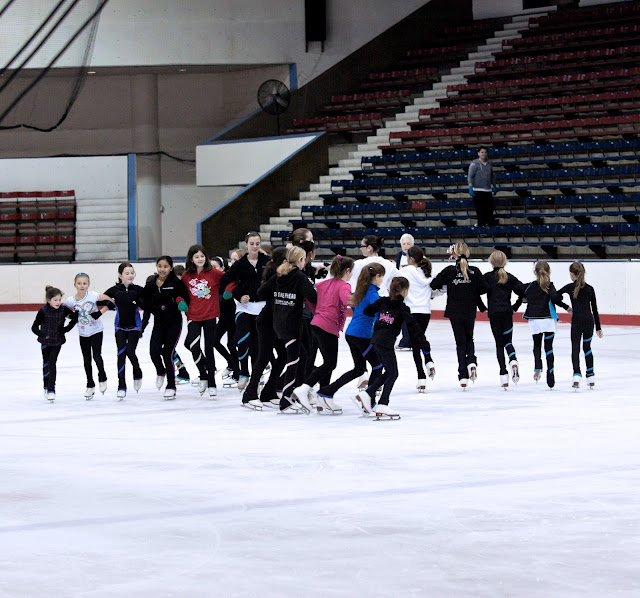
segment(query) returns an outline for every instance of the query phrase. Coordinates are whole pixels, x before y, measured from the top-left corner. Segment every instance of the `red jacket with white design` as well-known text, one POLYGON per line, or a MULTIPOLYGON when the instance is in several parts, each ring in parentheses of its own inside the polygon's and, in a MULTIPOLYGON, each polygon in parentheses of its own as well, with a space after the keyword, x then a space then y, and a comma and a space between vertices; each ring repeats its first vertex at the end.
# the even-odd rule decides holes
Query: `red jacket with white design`
POLYGON ((224 274, 222 271, 215 269, 203 272, 190 274, 186 272, 182 275, 182 281, 188 289, 190 298, 189 308, 187 314, 188 321, 203 321, 219 317, 220 313, 219 304, 219 294, 220 282, 224 274))

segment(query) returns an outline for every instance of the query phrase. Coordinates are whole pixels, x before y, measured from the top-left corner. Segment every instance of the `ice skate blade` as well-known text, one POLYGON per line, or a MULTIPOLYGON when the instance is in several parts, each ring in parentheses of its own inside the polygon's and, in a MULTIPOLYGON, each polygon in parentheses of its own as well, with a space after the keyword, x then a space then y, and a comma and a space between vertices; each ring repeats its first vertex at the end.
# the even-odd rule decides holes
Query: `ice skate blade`
POLYGON ((375 417, 374 421, 395 420, 399 420, 401 419, 400 415, 388 415, 379 413, 375 413, 375 417))
POLYGON ((223 387, 226 388, 237 388, 238 385, 236 380, 232 382, 227 382, 223 383, 223 387))
POLYGON ((280 414, 289 416, 290 415, 299 415, 304 413, 303 409, 299 408, 294 408, 290 407, 283 410, 281 409, 279 412, 280 414))
POLYGON ((316 408, 317 412, 322 415, 342 415, 344 410, 340 409, 332 410, 328 408, 325 408, 317 404, 316 408))
POLYGON ((262 405, 253 405, 250 403, 241 402, 241 406, 244 408, 248 409, 252 411, 262 411, 263 409, 262 405))
POLYGON ((508 391, 508 384, 503 384, 502 387, 504 391, 508 391))
POLYGON ((427 392, 425 387, 421 387, 417 389, 417 392, 420 394, 426 394, 426 392, 427 392))

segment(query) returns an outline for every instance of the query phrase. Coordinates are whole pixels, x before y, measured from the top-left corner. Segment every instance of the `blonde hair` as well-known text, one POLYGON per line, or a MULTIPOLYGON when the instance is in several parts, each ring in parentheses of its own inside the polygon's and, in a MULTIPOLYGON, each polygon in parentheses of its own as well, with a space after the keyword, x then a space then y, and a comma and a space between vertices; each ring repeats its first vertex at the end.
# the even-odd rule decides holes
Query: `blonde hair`
POLYGON ((278 276, 282 276, 287 274, 291 272, 296 266, 297 262, 301 259, 306 259, 306 251, 299 246, 293 246, 287 250, 286 257, 285 261, 279 266, 276 271, 278 276))
POLYGON ((470 250, 465 242, 457 242, 454 246, 453 253, 455 258, 460 260, 460 269, 462 273, 465 280, 469 280, 468 271, 468 259, 470 255, 470 250))
POLYGON ((507 283, 508 278, 505 268, 508 262, 506 255, 504 252, 497 250, 492 252, 488 259, 488 260, 492 267, 498 269, 496 273, 498 281, 498 283, 503 285, 507 283))
POLYGON ((580 289, 584 288, 586 283, 585 278, 585 269, 583 264, 579 262, 575 262, 571 264, 569 269, 572 274, 576 277, 576 283, 573 296, 577 299, 580 289))
POLYGON ((548 262, 544 261, 538 261, 535 266, 534 271, 536 275, 538 283, 542 290, 546 293, 548 293, 550 286, 550 274, 551 270, 548 262))

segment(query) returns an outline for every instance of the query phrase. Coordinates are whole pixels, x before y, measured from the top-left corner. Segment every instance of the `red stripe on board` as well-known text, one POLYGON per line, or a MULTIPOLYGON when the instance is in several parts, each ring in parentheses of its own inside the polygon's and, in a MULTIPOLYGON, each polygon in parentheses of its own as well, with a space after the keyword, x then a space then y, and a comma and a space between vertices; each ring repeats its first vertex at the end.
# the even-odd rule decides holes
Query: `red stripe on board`
MULTIPOLYGON (((640 326, 640 315, 608 314, 600 314, 601 325, 630 326, 640 326)), ((36 311, 44 304, 0 304, 0 312, 15 312, 36 311)), ((444 319, 444 310, 433 310, 431 314, 432 319, 444 319)), ((559 313, 559 322, 564 323, 570 323, 571 319, 571 314, 559 313)), ((477 312, 477 321, 488 321, 488 317, 486 312, 482 313, 477 312)), ((514 314, 514 321, 525 320, 521 318, 521 311, 517 314, 514 314)))

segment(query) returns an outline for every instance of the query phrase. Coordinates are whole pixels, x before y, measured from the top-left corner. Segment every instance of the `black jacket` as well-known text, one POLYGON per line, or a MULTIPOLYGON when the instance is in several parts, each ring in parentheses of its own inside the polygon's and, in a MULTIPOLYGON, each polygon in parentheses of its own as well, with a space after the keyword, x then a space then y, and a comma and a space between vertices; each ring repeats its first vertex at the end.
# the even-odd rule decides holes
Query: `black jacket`
POLYGON ((33 333, 37 335, 38 340, 42 345, 51 346, 60 346, 65 343, 65 334, 71 330, 76 324, 80 313, 71 310, 67 307, 63 305, 56 309, 47 303, 39 309, 37 313, 31 329, 33 333), (70 320, 69 324, 65 326, 65 320, 68 316, 70 320))
POLYGON ((142 322, 139 309, 145 309, 143 301, 143 287, 138 285, 132 284, 127 287, 121 282, 106 290, 104 294, 112 298, 114 301, 116 308, 115 328, 125 330, 141 330, 142 322))
POLYGON ((556 290, 552 282, 550 285, 548 293, 544 292, 536 280, 529 283, 520 283, 513 288, 514 292, 521 296, 526 297, 527 305, 523 318, 528 319, 539 319, 552 317, 552 304, 561 305, 566 311, 569 306, 562 301, 562 297, 556 290))
POLYGON ((185 284, 171 271, 163 284, 159 288, 157 284, 158 274, 154 275, 153 279, 149 280, 144 287, 143 298, 144 304, 148 311, 145 315, 145 322, 144 329, 148 321, 148 317, 146 317, 149 312, 154 315, 154 325, 173 324, 182 323, 182 313, 178 308, 178 304, 180 300, 185 301, 189 305, 190 297, 185 284))
POLYGON ((300 337, 302 329, 302 318, 305 299, 313 304, 317 303, 317 293, 315 287, 306 275, 295 266, 289 273, 281 276, 277 274, 273 276, 260 287, 257 293, 259 299, 270 303, 273 314, 273 328, 280 340, 288 340, 300 337))
POLYGON ((445 267, 431 282, 431 289, 438 290, 447 287, 447 302, 444 316, 448 318, 463 319, 475 319, 477 307, 480 301, 480 295, 488 292, 488 284, 477 267, 468 265, 468 280, 465 280, 460 267, 460 259, 454 265, 445 267))
POLYGON ((584 287, 580 289, 577 298, 574 298, 574 291, 576 282, 572 282, 558 290, 558 295, 569 294, 572 306, 572 323, 591 325, 595 320, 595 330, 601 330, 601 327, 594 288, 585 283, 584 287))
POLYGON ((514 286, 523 284, 516 277, 507 272, 508 281, 504 284, 499 284, 497 274, 498 268, 494 268, 494 270, 483 275, 488 287, 487 293, 488 303, 488 317, 491 318, 495 315, 512 314, 513 310, 511 302, 511 297, 514 286))
POLYGON ((249 262, 247 254, 233 264, 229 270, 223 277, 220 284, 220 289, 225 289, 227 285, 234 281, 238 283, 233 291, 233 298, 239 301, 243 295, 248 295, 251 302, 259 301, 257 292, 262 282, 263 271, 266 265, 270 260, 269 256, 259 252, 256 268, 249 262))
POLYGON ((424 335, 412 315, 402 296, 392 300, 388 297, 381 297, 373 303, 366 306, 363 311, 364 316, 372 317, 377 313, 378 317, 374 325, 374 332, 371 340, 372 344, 378 344, 392 348, 404 322, 406 322, 412 346, 416 346, 426 350, 428 346, 424 335))

